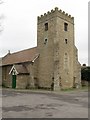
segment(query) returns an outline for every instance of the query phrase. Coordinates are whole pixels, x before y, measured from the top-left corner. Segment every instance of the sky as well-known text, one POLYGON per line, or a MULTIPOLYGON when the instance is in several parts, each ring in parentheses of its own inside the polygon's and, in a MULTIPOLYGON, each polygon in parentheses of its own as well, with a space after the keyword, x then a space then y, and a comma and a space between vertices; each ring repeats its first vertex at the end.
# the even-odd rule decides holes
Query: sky
POLYGON ((0 57, 2 57, 8 53, 8 51, 9 49, 11 53, 34 47, 37 46, 37 16, 41 16, 40 15, 45 13, 48 11, 50 11, 56 7, 57 7, 63 11, 64 11, 74 17, 75 29, 75 44, 78 49, 78 58, 80 63, 83 64, 85 64, 84 63, 88 65, 88 0, 77 0, 79 1, 73 0, 3 0, 3 4, 1 5, 0 6, 0 14, 2 15, 4 19, 0 21, 1 25, 2 24, 1 28, 4 30, 0 33, 0 57))

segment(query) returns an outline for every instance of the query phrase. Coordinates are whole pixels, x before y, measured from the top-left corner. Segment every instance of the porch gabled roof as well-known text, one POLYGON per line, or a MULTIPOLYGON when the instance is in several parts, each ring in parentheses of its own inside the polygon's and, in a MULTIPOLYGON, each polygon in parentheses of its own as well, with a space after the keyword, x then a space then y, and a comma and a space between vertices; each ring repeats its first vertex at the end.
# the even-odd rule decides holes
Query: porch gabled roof
POLYGON ((9 73, 10 74, 12 74, 13 70, 14 69, 17 75, 18 74, 22 74, 20 73, 25 74, 29 74, 28 70, 27 69, 24 65, 20 64, 21 65, 16 64, 18 65, 13 65, 9 73))

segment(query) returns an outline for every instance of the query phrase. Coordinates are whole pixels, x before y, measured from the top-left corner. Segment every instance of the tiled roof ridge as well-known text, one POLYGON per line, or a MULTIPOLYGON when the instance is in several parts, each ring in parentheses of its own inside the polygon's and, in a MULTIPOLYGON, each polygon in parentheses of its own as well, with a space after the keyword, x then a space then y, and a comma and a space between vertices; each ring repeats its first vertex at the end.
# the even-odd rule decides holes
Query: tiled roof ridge
POLYGON ((15 52, 8 54, 10 55, 17 54, 21 52, 22 52, 33 49, 37 48, 37 46, 35 47, 29 48, 22 50, 15 52))
POLYGON ((25 62, 29 62, 36 59, 37 55, 38 57, 37 47, 32 47, 32 48, 21 50, 23 51, 20 51, 8 54, 4 57, 3 56, 2 63, 3 65, 7 65, 20 63, 25 62))

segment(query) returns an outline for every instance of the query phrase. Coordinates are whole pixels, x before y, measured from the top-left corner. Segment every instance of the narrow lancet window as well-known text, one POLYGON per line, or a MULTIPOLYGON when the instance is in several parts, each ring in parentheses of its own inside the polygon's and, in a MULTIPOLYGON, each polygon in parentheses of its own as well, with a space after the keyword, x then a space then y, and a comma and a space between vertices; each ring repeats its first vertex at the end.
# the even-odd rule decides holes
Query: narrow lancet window
POLYGON ((49 30, 48 29, 48 23, 45 23, 45 31, 49 30))
POLYGON ((64 31, 68 31, 68 24, 66 23, 64 23, 64 31))

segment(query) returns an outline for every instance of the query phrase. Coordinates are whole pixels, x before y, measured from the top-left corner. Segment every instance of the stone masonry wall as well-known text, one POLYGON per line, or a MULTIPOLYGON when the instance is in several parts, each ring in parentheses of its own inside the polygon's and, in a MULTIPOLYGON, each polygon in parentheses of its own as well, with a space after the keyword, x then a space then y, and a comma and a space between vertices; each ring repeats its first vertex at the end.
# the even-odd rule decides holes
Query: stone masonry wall
POLYGON ((12 85, 12 76, 10 75, 9 74, 10 71, 12 66, 3 66, 2 69, 2 85, 6 87, 11 87, 12 85))
MULTIPOLYGON (((50 87, 54 78, 54 90, 59 90, 62 88, 69 88, 73 87, 74 73, 75 72, 74 70, 78 71, 79 69, 78 64, 78 60, 75 61, 75 53, 74 48, 75 50, 74 35, 74 18, 69 15, 63 11, 63 12, 57 8, 54 9, 56 10, 51 10, 51 12, 48 12, 43 15, 42 14, 39 18, 38 16, 37 33, 37 43, 38 51, 40 54, 38 66, 38 73, 39 85, 42 87, 50 87), (66 32, 64 29, 64 23, 67 23, 68 25, 68 29, 66 32), (48 29, 46 32, 45 29, 45 23, 48 23, 48 29), (47 39, 47 43, 45 44, 44 45, 44 40, 47 39), (67 39, 67 43, 66 44, 65 39, 67 39), (66 58, 67 60, 67 65, 66 62, 66 58), (67 58, 64 57, 67 56, 67 58)), ((77 76, 77 79, 80 80, 80 73, 76 72, 77 76)))

